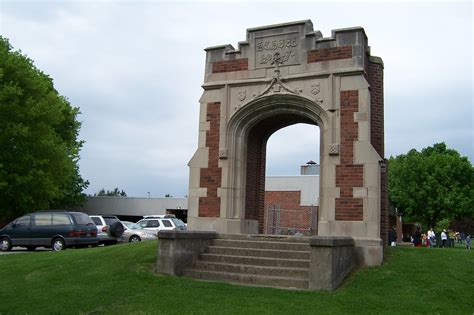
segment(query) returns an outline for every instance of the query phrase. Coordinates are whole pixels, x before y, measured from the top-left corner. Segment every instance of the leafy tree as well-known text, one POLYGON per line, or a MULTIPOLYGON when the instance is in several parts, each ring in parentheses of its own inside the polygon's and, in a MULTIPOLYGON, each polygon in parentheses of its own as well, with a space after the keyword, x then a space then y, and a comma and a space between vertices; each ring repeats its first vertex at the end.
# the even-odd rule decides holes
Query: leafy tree
POLYGON ((59 94, 54 88, 52 79, 34 66, 33 61, 12 48, 7 39, 0 36, 0 201, 0 218, 9 219, 30 211, 79 204, 86 199, 82 191, 89 185, 80 175, 78 166, 79 152, 84 142, 77 140, 81 123, 76 120, 80 109, 71 106, 67 99, 59 94))
POLYGON ((416 221, 428 226, 434 226, 443 220, 450 220, 468 217, 474 217, 474 168, 466 157, 461 157, 459 153, 452 149, 448 149, 444 143, 439 143, 423 149, 419 152, 413 148, 405 155, 389 158, 389 196, 391 203, 404 213, 408 220, 416 221))
POLYGON ((98 193, 94 194, 94 196, 103 196, 122 197, 127 197, 127 195, 125 191, 123 190, 119 190, 119 188, 117 187, 113 189, 115 190, 107 190, 106 192, 104 188, 100 189, 98 193))

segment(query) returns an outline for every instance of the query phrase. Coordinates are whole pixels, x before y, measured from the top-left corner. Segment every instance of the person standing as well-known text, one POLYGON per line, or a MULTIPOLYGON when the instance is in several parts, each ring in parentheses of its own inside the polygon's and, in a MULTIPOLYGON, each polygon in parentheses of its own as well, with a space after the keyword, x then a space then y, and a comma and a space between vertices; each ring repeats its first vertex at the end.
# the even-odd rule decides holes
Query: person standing
POLYGON ((441 234, 442 247, 444 248, 446 246, 447 238, 448 238, 447 235, 446 230, 444 229, 441 234))
POLYGON ((421 247, 422 245, 422 241, 421 230, 419 226, 417 226, 416 230, 413 236, 413 242, 415 247, 421 247))
POLYGON ((396 229, 397 228, 393 227, 392 228, 389 232, 389 245, 392 246, 396 246, 397 237, 396 233, 396 229))
POLYGON ((467 250, 471 250, 471 237, 470 233, 465 233, 467 234, 466 237, 466 248, 467 250))
POLYGON ((427 234, 430 244, 430 247, 431 249, 434 245, 436 239, 436 235, 435 232, 434 232, 432 227, 431 226, 428 232, 428 236, 427 234))

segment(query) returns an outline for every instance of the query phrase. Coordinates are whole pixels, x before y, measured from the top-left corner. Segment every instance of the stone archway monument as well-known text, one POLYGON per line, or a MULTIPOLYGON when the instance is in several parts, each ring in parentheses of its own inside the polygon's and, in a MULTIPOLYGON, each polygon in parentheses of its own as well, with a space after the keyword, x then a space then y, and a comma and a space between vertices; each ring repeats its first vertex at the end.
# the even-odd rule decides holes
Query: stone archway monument
POLYGON ((190 173, 188 221, 190 230, 213 230, 220 233, 258 234, 263 232, 266 142, 275 131, 296 123, 314 124, 320 127, 320 196, 318 230, 319 236, 351 236, 362 250, 366 264, 380 264, 382 256, 382 239, 386 238, 388 217, 387 190, 384 157, 383 66, 381 58, 371 56, 365 31, 360 27, 334 30, 331 37, 324 38, 320 31, 314 31, 311 20, 247 29, 246 41, 239 42, 238 49, 228 45, 206 48, 204 91, 200 101, 199 136, 198 148, 189 163, 190 173))

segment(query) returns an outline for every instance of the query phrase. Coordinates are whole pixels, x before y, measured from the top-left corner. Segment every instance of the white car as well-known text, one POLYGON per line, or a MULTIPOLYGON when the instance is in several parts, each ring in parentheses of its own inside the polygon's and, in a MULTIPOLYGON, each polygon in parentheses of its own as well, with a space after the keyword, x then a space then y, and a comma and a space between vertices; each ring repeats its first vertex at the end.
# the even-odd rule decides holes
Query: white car
POLYGON ((188 230, 185 224, 182 220, 178 219, 173 215, 148 215, 143 217, 145 218, 137 222, 137 225, 141 228, 145 230, 153 231, 157 234, 161 230, 188 230))

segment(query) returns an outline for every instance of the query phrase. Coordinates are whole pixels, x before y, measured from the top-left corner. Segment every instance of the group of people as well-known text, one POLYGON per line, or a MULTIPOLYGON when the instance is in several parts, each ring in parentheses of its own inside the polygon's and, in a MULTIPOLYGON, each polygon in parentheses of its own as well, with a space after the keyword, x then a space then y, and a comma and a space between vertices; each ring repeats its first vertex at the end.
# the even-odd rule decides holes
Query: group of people
MULTIPOLYGON (((447 231, 443 229, 438 238, 432 227, 428 231, 426 234, 421 232, 421 227, 417 225, 415 233, 411 237, 411 241, 415 247, 420 247, 424 246, 429 247, 454 247, 454 243, 462 244, 465 242, 467 251, 471 249, 471 237, 470 233, 447 231)), ((397 236, 395 226, 389 232, 389 244, 392 246, 396 246, 397 236)))
POLYGON ((438 240, 434 231, 431 226, 426 234, 421 234, 421 230, 419 226, 418 226, 415 233, 412 238, 414 243, 415 247, 427 246, 428 247, 454 247, 455 240, 459 244, 466 242, 466 249, 469 250, 471 249, 471 237, 469 233, 449 231, 445 229, 440 233, 440 243, 438 244, 438 240))

